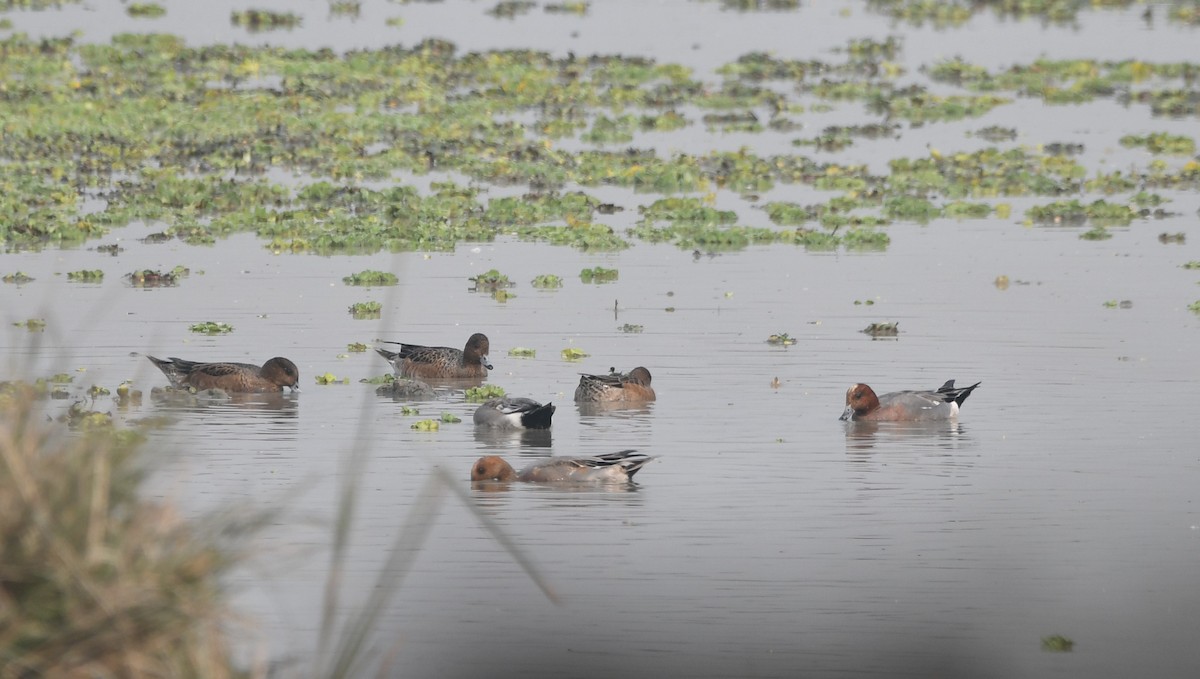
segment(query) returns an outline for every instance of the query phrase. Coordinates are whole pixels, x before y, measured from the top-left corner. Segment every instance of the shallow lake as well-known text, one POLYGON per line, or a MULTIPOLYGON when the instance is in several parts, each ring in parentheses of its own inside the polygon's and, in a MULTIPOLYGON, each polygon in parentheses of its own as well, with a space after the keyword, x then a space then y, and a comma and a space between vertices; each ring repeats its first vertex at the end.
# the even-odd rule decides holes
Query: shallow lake
MULTIPOLYGON (((1183 677, 1200 671, 1200 447, 1196 445, 1200 316, 1186 308, 1200 296, 1196 273, 1180 266, 1199 259, 1195 192, 1170 192, 1174 216, 1113 229, 1110 240, 1080 240, 1080 227, 1023 225, 1024 198, 1009 218, 892 223, 886 250, 818 252, 783 244, 712 253, 641 242, 619 253, 593 253, 504 237, 439 253, 316 256, 272 254, 254 235, 236 235, 208 247, 139 241, 162 226, 133 224, 106 238, 126 248, 113 258, 85 248, 0 254, 0 272, 27 272, 34 282, 0 287, 8 374, 76 372, 76 387, 133 380, 145 401, 128 411, 97 401, 125 420, 167 414, 174 421, 150 436, 159 464, 154 487, 196 514, 241 503, 281 506, 280 520, 260 539, 253 564, 231 584, 250 623, 249 647, 279 663, 281 677, 305 667, 313 652, 329 565, 330 525, 352 448, 367 447, 342 594, 348 609, 365 601, 404 521, 432 512, 433 529, 376 630, 391 676, 725 676, 1183 677), (375 352, 346 353, 347 344, 381 339, 460 347, 474 331, 491 337, 492 385, 559 406, 548 437, 477 432, 461 392, 447 391, 431 402, 399 403, 358 382, 389 370, 375 352), (295 395, 186 407, 151 400, 150 388, 167 382, 140 354, 258 363, 279 354, 299 365, 302 389, 295 395), (471 489, 469 465, 484 453, 525 461, 551 455, 597 454, 628 448, 656 455, 631 487, 572 490, 529 486, 471 489), (838 422, 848 385, 866 381, 879 392, 936 387, 948 379, 980 384, 955 422, 932 426, 838 422), (578 373, 649 367, 660 400, 643 408, 593 413, 572 403, 578 373), (435 507, 419 500, 434 468, 444 468, 530 559, 561 601, 553 603, 454 493, 435 507), (121 272, 179 265, 193 269, 175 288, 137 289, 120 280, 121 272), (495 268, 517 283, 507 303, 471 289, 470 278, 495 268), (400 284, 370 289, 345 286, 341 277, 367 269, 392 271, 400 284), (353 320, 346 308, 365 299, 383 303, 379 320, 353 320), (187 325, 208 320, 231 323, 234 333, 211 337, 190 333, 187 325), (595 266, 620 270, 616 282, 584 283, 577 272, 595 266), (463 418, 434 432, 414 431, 412 423, 446 413, 463 418), (108 274, 101 284, 67 282, 65 272, 100 267, 108 274), (897 338, 873 338, 860 330, 881 320, 900 323, 897 338), (1071 653, 1044 652, 1041 639, 1054 634, 1076 641, 1071 653), (535 290, 529 281, 547 272, 563 276, 561 289, 535 290), (8 325, 32 316, 49 322, 37 335, 8 325), (776 332, 797 339, 791 347, 767 344, 776 332), (590 354, 577 362, 559 357, 570 346, 590 354), (537 350, 533 359, 507 356, 517 346, 537 350), (1163 232, 1188 234, 1184 243, 1159 241, 1163 232), (350 383, 317 385, 324 372, 350 383)), ((320 3, 300 31, 254 37, 289 45, 324 40, 336 48, 443 36, 473 50, 520 45, 542 49, 634 53, 709 69, 754 49, 811 59, 851 35, 902 35, 913 67, 944 55, 937 42, 991 65, 1030 60, 1036 55, 1193 60, 1196 29, 1142 21, 1140 11, 1086 12, 1066 27, 982 15, 957 31, 893 23, 852 2, 782 14, 731 13, 709 3, 602 3, 570 24, 536 9, 527 23, 493 20, 480 2, 366 4, 358 24, 327 19, 320 3), (397 13, 407 22, 389 34, 376 23, 397 13), (686 17, 687 39, 669 29, 674 16, 686 17)), ((1020 101, 979 121, 906 129, 889 145, 847 150, 845 157, 878 165, 932 142, 946 150, 977 147, 962 131, 997 123, 1018 126, 1025 144, 1079 141, 1114 164, 1134 161, 1114 140, 1123 133, 1195 130, 1195 119, 1161 119, 1107 102, 1066 108, 1020 101)), ((168 3, 167 19, 135 28, 176 32, 195 41, 236 41, 219 10, 191 34, 179 17, 187 3, 168 3)), ((17 30, 66 32, 93 11, 69 7, 56 12, 10 15, 17 30)), ((589 192, 626 210, 608 222, 622 230, 652 198, 609 186, 589 192)), ((696 150, 787 142, 785 137, 706 135, 701 128, 686 134, 696 150)), ((767 222, 741 198, 718 191, 716 201, 748 223, 767 222)), ((99 40, 129 26, 97 22, 84 36, 99 40)), ((768 198, 804 202, 804 188, 779 186, 768 198)))

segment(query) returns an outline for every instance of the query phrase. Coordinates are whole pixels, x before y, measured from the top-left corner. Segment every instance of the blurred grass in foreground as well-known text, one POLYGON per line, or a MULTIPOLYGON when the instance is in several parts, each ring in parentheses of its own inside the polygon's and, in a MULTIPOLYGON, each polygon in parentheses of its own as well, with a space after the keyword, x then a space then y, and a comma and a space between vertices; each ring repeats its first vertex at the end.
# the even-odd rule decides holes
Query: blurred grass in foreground
MULTIPOLYGON (((249 627, 235 616, 222 578, 251 558, 252 539, 280 516, 280 511, 237 506, 195 519, 183 518, 170 502, 143 498, 142 485, 149 475, 140 453, 144 437, 138 430, 113 427, 111 416, 74 404, 57 420, 50 419, 42 405, 49 391, 43 386, 17 381, 0 383, 0 679, 35 677, 199 677, 217 679, 267 676, 268 670, 260 664, 246 668, 247 639, 235 629, 249 627)), ((465 503, 495 540, 500 542, 552 602, 559 599, 532 563, 490 517, 480 511, 462 482, 435 466, 412 510, 400 525, 384 565, 358 608, 342 616, 342 577, 362 474, 369 456, 364 435, 346 453, 338 504, 332 527, 331 558, 317 652, 307 674, 318 678, 385 675, 403 649, 379 638, 377 624, 432 529, 447 489, 465 503)))

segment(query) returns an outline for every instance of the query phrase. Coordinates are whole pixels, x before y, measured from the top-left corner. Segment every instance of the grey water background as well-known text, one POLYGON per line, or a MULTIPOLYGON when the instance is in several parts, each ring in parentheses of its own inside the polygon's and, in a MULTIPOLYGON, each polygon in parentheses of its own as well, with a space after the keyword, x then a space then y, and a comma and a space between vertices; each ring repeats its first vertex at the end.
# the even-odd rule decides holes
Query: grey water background
MULTIPOLYGON (((282 520, 262 538, 253 567, 232 582, 251 629, 246 643, 292 675, 311 659, 326 574, 330 528, 347 449, 365 439, 370 451, 343 589, 349 604, 364 601, 394 536, 433 466, 445 467, 466 486, 469 464, 484 453, 518 460, 636 448, 657 455, 633 489, 576 491, 521 486, 471 495, 532 558, 564 601, 551 604, 468 510, 449 501, 377 632, 394 676, 717 676, 1186 677, 1200 672, 1200 446, 1196 445, 1197 316, 1185 308, 1200 295, 1186 261, 1198 260, 1195 193, 1166 191, 1174 217, 1117 229, 1107 242, 1080 241, 1081 227, 1028 227, 1018 217, 1033 200, 1013 199, 1013 218, 890 225, 887 251, 817 253, 782 245, 714 255, 642 243, 620 253, 591 253, 504 238, 447 252, 318 257, 273 254, 249 234, 204 247, 139 242, 162 225, 132 225, 103 240, 126 247, 116 258, 83 249, 1 254, 0 270, 32 274, 33 284, 0 286, 4 322, 46 317, 45 334, 2 333, 9 364, 36 375, 72 370, 80 382, 109 385, 131 378, 147 397, 141 408, 113 413, 129 419, 166 414, 176 421, 153 435, 157 487, 195 513, 242 502, 283 504, 282 520), (493 384, 559 406, 550 437, 488 436, 469 424, 473 406, 450 394, 409 415, 359 381, 387 370, 374 352, 343 356, 347 342, 387 339, 458 346, 477 330, 492 338, 493 384), (284 354, 300 366, 303 390, 279 400, 183 409, 151 401, 148 389, 166 381, 135 353, 256 362, 284 354), (981 384, 956 423, 937 427, 849 427, 838 421, 846 386, 861 380, 881 391, 936 387, 949 378, 981 384), (577 373, 649 366, 661 400, 644 408, 594 415, 570 403, 577 373), (140 291, 122 284, 119 273, 178 264, 194 271, 179 287, 140 291), (519 283, 507 304, 470 291, 469 278, 494 267, 519 283), (376 291, 346 287, 340 278, 366 268, 394 271, 401 284, 376 291), (385 303, 380 321, 352 321, 345 308, 368 298, 385 303), (187 324, 205 320, 231 322, 234 334, 210 338, 188 333, 187 324), (620 269, 614 284, 583 284, 576 272, 592 265, 620 269), (873 340, 858 330, 880 320, 900 321, 899 339, 873 340), (410 430, 412 422, 446 412, 464 418, 433 433, 410 430), (1044 653, 1039 640, 1054 633, 1077 641, 1072 654, 1044 653), (102 284, 67 284, 65 271, 104 268, 102 284), (564 276, 561 290, 534 290, 527 282, 545 272, 564 276), (351 383, 318 387, 312 378, 328 371, 351 383), (591 354, 578 364, 558 358, 566 346, 591 354), (764 342, 779 331, 799 339, 788 348, 764 342), (1185 244, 1158 242, 1160 232, 1187 232, 1185 244), (509 358, 513 346, 537 349, 534 359, 509 358)), ((171 3, 163 20, 134 22, 117 2, 8 15, 17 31, 101 41, 127 29, 175 32, 192 43, 237 42, 351 49, 445 37, 465 51, 512 47, 642 56, 694 66, 700 76, 748 51, 768 50, 780 58, 824 58, 849 38, 903 36, 903 63, 911 68, 953 55, 993 67, 1051 57, 1195 61, 1196 29, 1143 21, 1142 9, 1082 13, 1075 26, 978 16, 963 28, 939 30, 892 23, 854 3, 812 3, 796 13, 735 13, 712 3, 594 2, 585 18, 532 12, 511 22, 486 16, 487 2, 427 3, 366 2, 358 21, 328 17, 325 2, 254 4, 305 13, 300 30, 251 35, 228 26, 229 3, 171 3)), ((1116 146, 1120 134, 1164 131, 1195 136, 1195 120, 1151 119, 1146 109, 1105 102, 1056 108, 1020 99, 981 118, 903 130, 898 140, 854 146, 832 157, 881 169, 890 157, 984 147, 964 132, 995 123, 1019 129, 1019 143, 1083 142, 1089 166, 1145 163, 1148 157, 1116 146)), ((695 126, 667 137, 643 135, 633 145, 688 149, 783 149, 796 134, 713 134, 695 126)), ((611 222, 622 229, 652 197, 603 186, 588 193, 627 208, 611 222)), ((717 191, 717 206, 737 210, 740 223, 767 224, 737 196, 717 191)), ((818 194, 804 187, 778 186, 760 199, 808 202, 818 194)), ((807 136, 847 116, 836 111, 802 116, 807 136)), ((429 176, 396 178, 426 187, 429 176)))

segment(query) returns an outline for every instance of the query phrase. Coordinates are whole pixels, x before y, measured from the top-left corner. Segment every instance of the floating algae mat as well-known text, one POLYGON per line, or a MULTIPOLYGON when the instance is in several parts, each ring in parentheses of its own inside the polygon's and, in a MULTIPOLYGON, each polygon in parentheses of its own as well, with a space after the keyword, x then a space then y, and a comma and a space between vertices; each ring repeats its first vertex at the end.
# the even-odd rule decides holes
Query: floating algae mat
MULTIPOLYGON (((930 148, 926 156, 890 158, 884 172, 837 160, 837 151, 904 136, 908 128, 972 119, 1031 97, 1055 106, 1109 99, 1154 116, 1197 117, 1197 64, 1045 59, 993 70, 957 58, 906 69, 901 39, 852 40, 823 60, 786 60, 759 53, 745 54, 718 69, 717 81, 699 80, 687 66, 628 56, 556 57, 526 49, 465 53, 447 41, 428 39, 413 46, 349 52, 221 45, 193 47, 170 35, 118 35, 108 44, 79 44, 71 38, 37 39, 14 33, 3 40, 0 159, 27 169, 0 177, 0 235, 9 250, 77 244, 133 222, 151 224, 188 243, 205 244, 233 233, 254 232, 274 253, 367 253, 408 250, 444 250, 506 236, 592 250, 621 250, 640 240, 706 251, 739 250, 753 244, 792 243, 819 250, 887 248, 890 222, 982 219, 1007 210, 1009 197, 1038 197, 1026 219, 1040 224, 1069 204, 1066 221, 1128 222, 1153 216, 1143 204, 1169 201, 1155 192, 1200 187, 1194 138, 1158 130, 1114 140, 1143 162, 1119 171, 1081 164, 1076 144, 1017 144, 1014 130, 980 126, 979 136, 995 145, 967 152, 930 148), (689 128, 779 137, 778 154, 699 149, 682 137, 689 128), (842 110, 863 120, 829 127, 816 137, 798 132, 806 111, 842 110), (613 185, 641 195, 636 224, 591 192, 613 185), (812 203, 772 201, 759 205, 757 195, 783 185, 800 185, 812 203), (717 208, 713 201, 725 191, 740 194, 737 209, 717 208), (440 178, 422 191, 402 180, 436 172, 440 178), (487 190, 527 186, 525 195, 487 190)), ((875 3, 872 10, 914 22, 918 3, 875 3)), ((920 20, 954 23, 956 17, 938 15, 920 20)))

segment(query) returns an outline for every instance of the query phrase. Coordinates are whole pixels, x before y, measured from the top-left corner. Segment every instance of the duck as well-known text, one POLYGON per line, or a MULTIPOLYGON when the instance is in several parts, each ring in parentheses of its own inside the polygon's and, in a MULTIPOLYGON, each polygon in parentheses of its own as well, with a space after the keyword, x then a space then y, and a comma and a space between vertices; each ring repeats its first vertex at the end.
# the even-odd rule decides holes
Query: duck
POLYGON ((487 335, 475 332, 468 340, 463 350, 447 347, 433 347, 397 342, 384 342, 401 346, 398 352, 376 347, 377 352, 392 365, 397 377, 424 379, 484 379, 493 367, 488 360, 490 345, 487 335))
POLYGON ((846 392, 846 406, 839 420, 896 421, 923 421, 948 420, 957 416, 964 401, 981 382, 966 387, 955 388, 953 378, 934 391, 903 391, 887 393, 878 397, 870 386, 860 383, 852 385, 846 392))
POLYGON ((530 398, 504 396, 488 400, 477 408, 473 416, 474 424, 501 429, 550 429, 551 419, 556 409, 552 403, 543 404, 530 398))
POLYGON ((285 386, 298 392, 299 373, 297 366, 289 359, 282 357, 272 357, 261 366, 232 362, 197 362, 174 357, 163 359, 148 355, 148 359, 162 371, 173 387, 180 389, 193 388, 197 390, 220 389, 227 392, 262 393, 267 392, 281 392, 285 386))
POLYGON ((626 374, 618 373, 613 369, 606 375, 582 374, 573 399, 578 403, 601 402, 643 402, 656 400, 656 394, 651 385, 652 376, 647 368, 638 366, 626 374))
POLYGON ((630 449, 617 452, 587 457, 553 457, 530 464, 518 472, 500 456, 484 456, 475 462, 471 470, 471 481, 520 481, 563 484, 572 483, 628 483, 653 457, 630 449))

